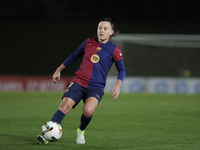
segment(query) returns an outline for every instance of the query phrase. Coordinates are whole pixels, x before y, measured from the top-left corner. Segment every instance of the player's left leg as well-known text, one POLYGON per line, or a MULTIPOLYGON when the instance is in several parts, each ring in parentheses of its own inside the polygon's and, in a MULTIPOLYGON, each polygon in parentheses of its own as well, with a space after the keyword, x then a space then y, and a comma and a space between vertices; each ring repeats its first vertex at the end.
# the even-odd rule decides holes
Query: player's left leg
POLYGON ((98 100, 94 97, 89 97, 85 102, 84 106, 83 107, 83 113, 81 117, 81 123, 79 127, 81 130, 85 130, 85 129, 91 120, 92 118, 92 116, 96 109, 98 105, 98 100))
POLYGON ((83 107, 83 111, 80 121, 81 119, 81 122, 79 128, 77 130, 77 138, 76 143, 79 144, 85 144, 84 131, 87 126, 90 122, 92 118, 92 116, 95 111, 97 107, 99 102, 98 101, 95 97, 90 97, 88 98, 87 98, 83 107))

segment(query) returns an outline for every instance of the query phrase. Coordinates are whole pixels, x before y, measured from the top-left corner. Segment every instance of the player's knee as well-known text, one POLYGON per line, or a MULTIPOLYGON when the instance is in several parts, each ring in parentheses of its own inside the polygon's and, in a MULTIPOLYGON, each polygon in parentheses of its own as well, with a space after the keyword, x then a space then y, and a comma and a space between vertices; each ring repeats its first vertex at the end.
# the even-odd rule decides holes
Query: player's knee
POLYGON ((92 109, 88 107, 84 107, 83 109, 83 113, 85 117, 90 118, 93 114, 94 113, 93 109, 92 109))
POLYGON ((59 108, 59 110, 63 112, 65 114, 69 113, 69 112, 71 109, 67 106, 62 106, 62 104, 59 108))
POLYGON ((74 102, 71 98, 64 97, 62 102, 59 108, 59 110, 60 110, 65 114, 69 113, 71 109, 75 104, 75 100, 74 102))
POLYGON ((69 112, 71 109, 72 108, 68 105, 64 103, 61 103, 60 108, 59 106, 59 110, 63 112, 65 114, 69 113, 69 112))

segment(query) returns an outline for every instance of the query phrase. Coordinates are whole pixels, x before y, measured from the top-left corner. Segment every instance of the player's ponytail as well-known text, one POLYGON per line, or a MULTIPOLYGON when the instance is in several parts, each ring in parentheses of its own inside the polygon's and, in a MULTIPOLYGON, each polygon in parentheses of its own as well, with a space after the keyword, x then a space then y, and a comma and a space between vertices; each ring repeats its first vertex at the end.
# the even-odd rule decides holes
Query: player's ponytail
POLYGON ((119 30, 114 30, 114 24, 111 18, 109 17, 107 17, 101 20, 102 21, 106 21, 110 22, 113 32, 114 31, 112 35, 111 34, 110 38, 115 37, 118 33, 119 35, 119 30))

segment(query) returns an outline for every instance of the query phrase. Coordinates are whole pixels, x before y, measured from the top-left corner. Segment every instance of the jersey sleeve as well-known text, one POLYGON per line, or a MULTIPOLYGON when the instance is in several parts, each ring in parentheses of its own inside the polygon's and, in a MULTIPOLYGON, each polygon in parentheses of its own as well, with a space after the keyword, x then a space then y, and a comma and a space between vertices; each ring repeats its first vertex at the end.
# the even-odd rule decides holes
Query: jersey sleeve
POLYGON ((115 64, 118 71, 118 75, 117 79, 121 79, 119 80, 123 81, 125 77, 125 67, 123 61, 124 60, 118 60, 120 61, 116 61, 115 64))
POLYGON ((117 46, 114 51, 113 55, 114 61, 118 61, 123 59, 121 51, 118 46, 117 46))
POLYGON ((122 82, 124 80, 125 74, 125 67, 123 61, 123 59, 121 51, 118 46, 115 48, 115 50, 113 54, 114 62, 115 60, 115 65, 118 71, 118 75, 117 79, 120 79, 122 82))
POLYGON ((73 63, 75 61, 81 58, 81 56, 83 56, 86 43, 87 40, 85 40, 74 53, 71 54, 63 63, 64 66, 67 67, 73 63))

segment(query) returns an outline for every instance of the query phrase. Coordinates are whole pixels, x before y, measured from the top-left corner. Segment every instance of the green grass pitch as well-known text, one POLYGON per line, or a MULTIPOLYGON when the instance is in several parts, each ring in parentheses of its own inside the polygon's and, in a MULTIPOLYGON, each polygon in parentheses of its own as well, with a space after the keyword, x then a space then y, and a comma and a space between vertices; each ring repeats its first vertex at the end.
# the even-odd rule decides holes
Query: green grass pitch
POLYGON ((59 141, 50 143, 46 145, 40 143, 36 140, 36 136, 41 133, 41 127, 45 122, 50 120, 54 113, 58 108, 61 102, 62 93, 46 92, 0 92, 0 142, 1 150, 41 150, 45 149, 52 150, 94 150, 98 149, 107 150, 200 150, 200 95, 188 95, 140 94, 121 94, 117 100, 113 100, 110 93, 105 94, 100 104, 97 108, 95 112, 92 120, 85 132, 86 144, 84 145, 79 145, 75 144, 76 138, 76 130, 79 124, 83 104, 82 102, 65 117, 62 123, 63 133, 62 137, 59 141))

